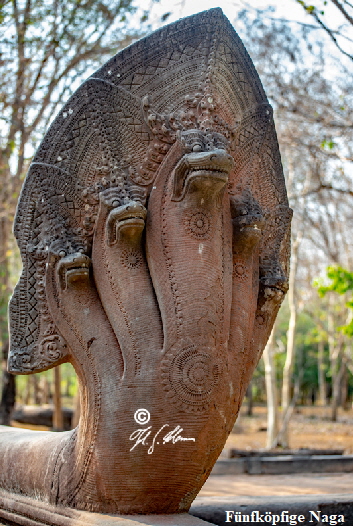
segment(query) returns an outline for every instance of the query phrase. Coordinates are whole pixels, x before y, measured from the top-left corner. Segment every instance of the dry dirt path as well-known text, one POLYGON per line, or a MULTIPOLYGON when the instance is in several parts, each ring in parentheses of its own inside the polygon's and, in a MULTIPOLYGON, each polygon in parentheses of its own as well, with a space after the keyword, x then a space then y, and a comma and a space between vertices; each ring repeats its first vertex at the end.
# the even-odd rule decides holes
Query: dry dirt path
POLYGON ((322 494, 353 494, 353 473, 307 474, 273 475, 210 475, 198 496, 228 496, 232 495, 243 496, 274 496, 297 495, 322 494))

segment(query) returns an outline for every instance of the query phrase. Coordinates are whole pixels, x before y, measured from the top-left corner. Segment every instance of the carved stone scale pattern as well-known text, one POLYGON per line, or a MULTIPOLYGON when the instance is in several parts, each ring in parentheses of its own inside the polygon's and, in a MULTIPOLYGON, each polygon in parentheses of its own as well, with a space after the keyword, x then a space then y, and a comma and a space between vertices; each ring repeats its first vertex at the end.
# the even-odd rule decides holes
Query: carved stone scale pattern
POLYGON ((10 303, 11 344, 8 369, 15 374, 33 374, 69 360, 76 369, 81 387, 82 418, 75 432, 20 440, 9 455, 2 455, 2 448, 11 449, 13 437, 1 430, 4 440, 0 446, 0 473, 7 473, 11 462, 25 462, 18 451, 47 451, 25 477, 0 475, 0 486, 9 492, 37 496, 53 504, 106 513, 143 513, 182 512, 187 510, 211 470, 235 421, 245 390, 267 340, 287 286, 291 211, 288 204, 272 112, 253 64, 240 39, 220 9, 213 9, 171 24, 123 50, 87 79, 64 106, 48 131, 33 160, 20 197, 15 230, 23 262, 23 272, 10 303), (152 418, 145 439, 133 442, 138 411, 152 418))

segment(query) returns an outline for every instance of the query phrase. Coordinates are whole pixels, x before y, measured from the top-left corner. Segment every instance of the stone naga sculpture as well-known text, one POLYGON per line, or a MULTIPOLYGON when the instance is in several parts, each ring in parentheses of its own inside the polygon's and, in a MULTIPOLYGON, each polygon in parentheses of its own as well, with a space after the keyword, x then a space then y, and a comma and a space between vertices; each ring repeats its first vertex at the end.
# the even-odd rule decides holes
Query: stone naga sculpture
POLYGON ((71 361, 79 378, 82 414, 78 428, 63 434, 0 429, 0 495, 24 495, 50 504, 104 513, 170 513, 186 511, 206 480, 234 424, 246 387, 262 353, 287 286, 290 217, 272 112, 252 62, 232 26, 218 8, 172 23, 120 52, 83 83, 59 113, 35 155, 20 198, 15 227, 23 261, 23 272, 10 303, 11 349, 8 367, 13 374, 32 374, 71 361))

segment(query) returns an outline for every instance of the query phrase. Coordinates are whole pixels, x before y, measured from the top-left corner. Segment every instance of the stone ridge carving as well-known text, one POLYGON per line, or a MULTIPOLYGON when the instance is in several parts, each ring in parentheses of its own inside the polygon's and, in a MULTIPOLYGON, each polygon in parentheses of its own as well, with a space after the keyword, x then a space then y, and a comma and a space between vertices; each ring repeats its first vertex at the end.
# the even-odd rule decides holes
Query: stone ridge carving
POLYGON ((170 513, 186 511, 207 478, 234 423, 249 380, 263 350, 287 287, 291 212, 288 204, 272 112, 254 67, 240 39, 219 8, 172 23, 117 54, 81 86, 62 109, 48 131, 33 160, 21 194, 15 228, 23 262, 23 272, 10 303, 11 346, 8 367, 13 374, 34 374, 69 360, 74 366, 80 381, 82 416, 77 430, 65 433, 28 433, 2 429, 0 447, 0 487, 10 493, 35 497, 51 504, 105 513, 170 513), (35 455, 37 461, 28 469, 27 455, 35 455))

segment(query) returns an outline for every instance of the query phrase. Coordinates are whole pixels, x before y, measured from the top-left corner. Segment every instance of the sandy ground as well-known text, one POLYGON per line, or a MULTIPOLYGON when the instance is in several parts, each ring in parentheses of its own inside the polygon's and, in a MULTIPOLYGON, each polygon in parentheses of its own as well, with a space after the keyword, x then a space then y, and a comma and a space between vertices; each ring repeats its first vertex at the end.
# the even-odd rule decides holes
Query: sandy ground
MULTIPOLYGON (((336 473, 332 474, 308 473, 301 474, 274 475, 211 475, 200 492, 199 496, 226 496, 230 495, 249 496, 274 496, 320 494, 353 494, 353 473, 336 473)), ((303 407, 297 409, 290 424, 290 448, 297 448, 305 447, 310 448, 344 449, 345 454, 353 454, 353 410, 346 411, 340 410, 337 422, 330 422, 330 410, 326 407, 303 407)), ((226 444, 227 449, 232 447, 249 450, 254 450, 266 447, 266 407, 255 407, 253 417, 246 416, 244 408, 226 444)))
MULTIPOLYGON (((300 407, 295 410, 290 422, 290 448, 299 448, 343 449, 345 454, 353 454, 353 409, 343 411, 340 407, 337 422, 330 422, 330 407, 300 407)), ((266 430, 267 426, 266 417, 266 407, 262 406, 255 407, 251 417, 245 415, 245 408, 243 407, 240 414, 233 431, 229 437, 225 447, 232 447, 251 450, 255 449, 265 448, 266 444, 266 430)))
POLYGON ((311 474, 272 475, 210 475, 198 496, 227 496, 231 495, 246 496, 274 496, 297 495, 320 494, 353 494, 353 473, 321 474, 311 474))

